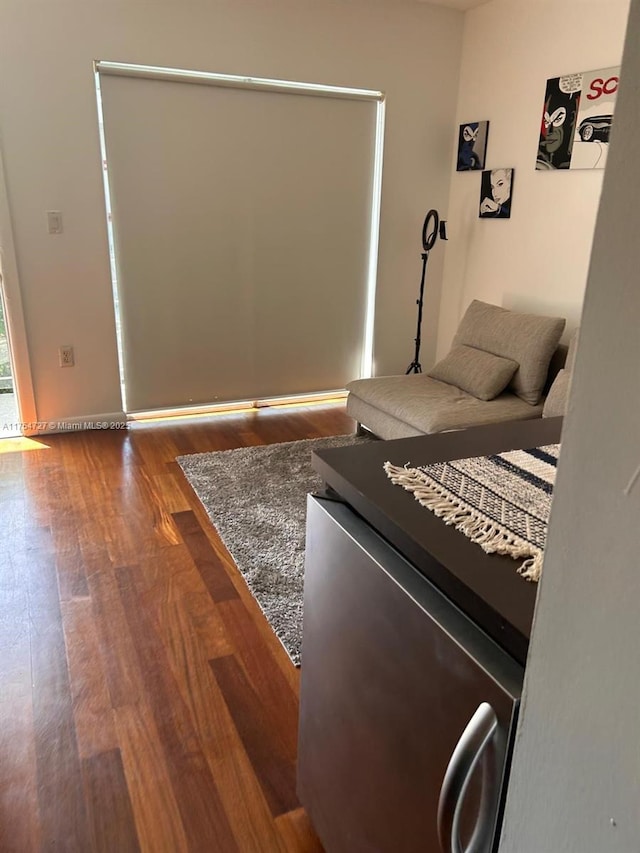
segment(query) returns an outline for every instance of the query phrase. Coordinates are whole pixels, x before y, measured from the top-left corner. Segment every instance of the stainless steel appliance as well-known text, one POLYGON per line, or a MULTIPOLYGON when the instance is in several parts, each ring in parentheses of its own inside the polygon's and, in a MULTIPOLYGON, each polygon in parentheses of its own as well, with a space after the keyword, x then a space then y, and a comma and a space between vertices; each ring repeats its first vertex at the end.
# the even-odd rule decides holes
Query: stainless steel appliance
POLYGON ((328 853, 395 853, 425 851, 432 853, 485 853, 496 849, 505 789, 505 780, 523 678, 523 667, 346 504, 321 496, 309 496, 308 506, 298 771, 298 791, 328 853))

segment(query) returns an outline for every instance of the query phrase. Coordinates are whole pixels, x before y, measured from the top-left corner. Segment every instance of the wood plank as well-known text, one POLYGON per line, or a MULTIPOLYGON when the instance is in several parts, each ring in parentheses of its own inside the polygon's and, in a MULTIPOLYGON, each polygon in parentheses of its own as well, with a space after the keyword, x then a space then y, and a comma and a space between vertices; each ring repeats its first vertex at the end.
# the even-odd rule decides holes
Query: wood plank
MULTIPOLYGON (((161 565, 154 557, 138 562, 139 571, 136 575, 136 593, 149 609, 168 656, 173 661, 178 672, 188 672, 193 651, 206 651, 209 658, 232 653, 233 648, 226 634, 224 623, 201 578, 186 547, 180 544, 167 550, 161 565)), ((204 667, 208 676, 208 667, 204 667)))
POLYGON ((324 848, 314 829, 308 816, 303 808, 299 809, 277 817, 275 821, 285 849, 289 853, 323 853, 324 848))
POLYGON ((152 479, 154 486, 154 491, 163 506, 169 514, 185 511, 192 509, 183 491, 179 487, 176 482, 175 476, 169 466, 176 463, 172 463, 166 463, 167 470, 164 473, 152 475, 152 479))
POLYGON ((254 413, 250 411, 239 412, 217 413, 207 417, 194 419, 189 422, 188 431, 183 428, 173 434, 176 445, 180 447, 180 455, 202 452, 213 450, 217 451, 237 448, 244 445, 243 431, 254 413), (215 432, 215 448, 211 448, 211 440, 212 432, 215 432))
MULTIPOLYGON (((215 606, 207 592, 189 592, 190 578, 183 569, 173 576, 164 572, 157 572, 154 560, 143 561, 136 576, 136 585, 144 607, 152 614, 159 634, 165 646, 168 661, 192 720, 204 754, 219 791, 222 804, 239 847, 243 851, 279 850, 281 838, 274 828, 272 817, 232 719, 209 666, 206 652, 212 648, 209 635, 202 643, 200 632, 192 620, 190 605, 194 597, 207 608, 208 623, 215 615, 215 626, 220 633, 214 650, 217 656, 230 654, 231 648, 215 606)), ((188 566, 199 587, 203 588, 202 581, 187 554, 188 566)), ((256 705, 253 712, 260 717, 263 709, 256 705)))
POLYGON ((3 682, 2 702, 6 709, 1 718, 2 726, 0 733, 0 754, 2 758, 2 773, 0 777, 0 850, 18 853, 40 849, 40 823, 37 790, 33 722, 31 697, 25 698, 11 685, 5 687, 3 682))
POLYGON ((63 621, 76 734, 80 758, 87 758, 97 754, 113 751, 118 746, 113 711, 97 635, 91 599, 76 599, 62 604, 63 621))
POLYGON ((141 700, 144 694, 144 684, 139 666, 134 643, 122 603, 121 592, 108 564, 88 574, 88 579, 97 639, 111 702, 113 708, 133 704, 141 700))
POLYGON ((115 712, 116 725, 122 758, 124 772, 132 804, 140 847, 144 853, 186 853, 191 849, 173 789, 162 742, 151 712, 145 703, 119 707, 115 712))
MULTIPOLYGON (((65 491, 62 497, 63 502, 58 508, 58 513, 76 524, 76 534, 79 542, 83 539, 84 525, 89 514, 88 502, 91 498, 91 491, 93 484, 87 481, 88 471, 84 466, 84 454, 81 460, 74 456, 68 446, 62 445, 51 448, 51 452, 55 453, 64 469, 65 473, 65 491)), ((100 507, 106 515, 112 512, 112 500, 100 507)))
POLYGON ((89 596, 89 591, 85 571, 85 566, 76 531, 76 523, 59 512, 52 517, 51 531, 55 546, 57 571, 59 580, 60 596, 61 601, 68 601, 78 598, 85 598, 89 596))
MULTIPOLYGON (((286 739, 290 752, 295 755, 297 745, 297 694, 299 683, 299 672, 294 666, 262 614, 259 622, 251 613, 243 601, 221 602, 218 608, 229 636, 233 642, 236 656, 241 662, 248 675, 253 688, 259 696, 264 709, 272 713, 280 721, 282 736, 286 739), (264 637, 264 630, 270 633, 269 644, 264 637), (273 654, 272 647, 277 647, 277 656, 273 654)), ((251 606, 258 608, 254 601, 251 606)))
POLYGON ((173 517, 182 539, 189 550, 196 566, 214 602, 221 602, 238 598, 237 591, 222 563, 192 511, 174 513, 173 517))
POLYGON ((92 832, 92 850, 98 853, 137 853, 140 849, 128 790, 119 749, 113 749, 82 760, 82 767, 90 824, 92 832))
POLYGON ((144 607, 136 594, 135 569, 121 568, 116 571, 121 598, 131 634, 135 641, 135 650, 158 732, 163 745, 175 798, 184 824, 188 828, 190 845, 195 849, 221 849, 232 853, 238 849, 221 802, 216 784, 211 774, 197 736, 187 707, 182 699, 148 609, 144 607))
MULTIPOLYGON (((127 479, 121 471, 111 471, 111 477, 93 476, 93 456, 90 451, 91 441, 103 430, 90 433, 56 436, 51 439, 60 439, 60 451, 65 464, 67 491, 66 501, 61 504, 60 510, 75 527, 86 578, 93 577, 110 568, 114 554, 110 552, 110 542, 119 535, 116 529, 117 520, 122 516, 119 505, 122 483, 127 479), (83 436, 89 447, 81 443, 83 436)), ((127 532, 126 539, 129 543, 129 550, 125 556, 130 559, 136 558, 142 540, 127 532), (131 548, 136 550, 132 558, 131 548)), ((139 522, 137 518, 129 517, 129 525, 134 531, 138 530, 139 522)), ((89 591, 91 585, 87 583, 89 591)))
POLYGON ((61 463, 49 469, 47 476, 44 480, 50 527, 55 551, 61 602, 77 597, 87 597, 89 593, 84 568, 84 564, 77 534, 77 519, 73 512, 69 512, 70 506, 68 499, 69 488, 65 469, 61 463))
POLYGON ((38 788, 39 813, 43 847, 80 850, 90 849, 91 839, 86 811, 74 721, 54 560, 52 556, 42 551, 33 551, 28 568, 33 678, 33 710, 38 788))
POLYGON ((132 463, 136 460, 123 458, 123 451, 126 455, 128 448, 128 430, 95 430, 73 431, 47 436, 47 443, 63 451, 65 455, 72 456, 78 461, 78 465, 88 471, 92 471, 104 481, 108 483, 109 475, 122 470, 126 466, 122 463, 132 463))
POLYGON ((277 816, 297 808, 299 804, 296 792, 295 777, 295 750, 291 751, 288 739, 282 737, 282 730, 271 724, 270 715, 259 715, 258 710, 261 706, 260 698, 253 689, 242 668, 233 655, 210 661, 210 665, 224 697, 273 815, 277 816))
POLYGON ((183 605, 189 619, 190 624, 197 635, 199 648, 206 659, 222 656, 233 653, 234 648, 231 640, 228 636, 224 623, 218 610, 207 591, 201 593, 199 592, 186 593, 183 598, 183 605))
MULTIPOLYGON (((67 474, 68 490, 72 494, 71 503, 60 504, 66 508, 73 507, 72 514, 84 529, 87 525, 92 535, 81 540, 81 550, 86 558, 86 546, 92 542, 100 542, 112 563, 118 565, 134 562, 142 548, 147 552, 159 553, 162 547, 177 541, 177 533, 169 516, 154 499, 148 475, 132 461, 127 460, 126 473, 113 465, 102 465, 84 472, 75 470, 67 474)), ((81 457, 89 465, 93 463, 84 452, 81 457)), ((64 453, 69 454, 69 445, 64 445, 64 453)))
MULTIPOLYGON (((15 549, 12 554, 4 550, 0 555, 0 749, 1 762, 0 783, 0 850, 20 853, 38 849, 40 845, 39 816, 34 729, 33 725, 30 623, 24 554, 15 549)), ((1 509, 7 509, 4 500, 1 509)))
POLYGON ((110 562, 115 566, 125 565, 134 563, 142 553, 159 555, 162 549, 167 543, 160 540, 153 526, 154 522, 152 518, 139 512, 136 506, 129 499, 124 505, 124 511, 108 518, 102 517, 97 518, 101 531, 101 539, 105 544, 110 562))
POLYGON ((48 526, 50 521, 50 508, 44 493, 44 486, 50 472, 58 463, 57 457, 46 450, 22 454, 21 461, 22 465, 21 476, 24 492, 29 498, 26 517, 30 528, 37 527, 43 528, 48 526))
POLYGON ((179 544, 181 540, 170 511, 168 509, 164 500, 164 493, 158 490, 158 475, 152 477, 145 468, 139 466, 136 470, 136 481, 139 487, 146 506, 151 509, 151 526, 161 543, 167 545, 174 545, 179 544))
POLYGON ((139 422, 130 425, 128 443, 133 453, 136 464, 143 466, 145 471, 151 476, 163 474, 166 462, 173 461, 182 451, 174 439, 174 429, 170 425, 173 421, 167 420, 158 422, 154 425, 147 422, 139 422))

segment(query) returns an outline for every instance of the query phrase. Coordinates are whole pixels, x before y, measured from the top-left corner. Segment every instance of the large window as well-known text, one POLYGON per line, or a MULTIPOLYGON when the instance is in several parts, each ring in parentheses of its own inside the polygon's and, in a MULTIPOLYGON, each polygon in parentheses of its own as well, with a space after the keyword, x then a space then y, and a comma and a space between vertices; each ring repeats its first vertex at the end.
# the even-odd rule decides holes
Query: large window
POLYGON ((370 359, 381 165, 382 101, 381 93, 299 86, 275 81, 254 81, 102 63, 97 64, 115 255, 122 367, 128 412, 334 390, 366 372, 370 359))

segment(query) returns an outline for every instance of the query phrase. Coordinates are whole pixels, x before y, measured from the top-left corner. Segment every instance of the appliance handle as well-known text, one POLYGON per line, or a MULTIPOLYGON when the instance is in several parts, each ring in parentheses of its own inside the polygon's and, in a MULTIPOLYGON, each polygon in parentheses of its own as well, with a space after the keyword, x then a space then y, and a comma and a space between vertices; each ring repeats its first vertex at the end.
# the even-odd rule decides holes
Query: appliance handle
MULTIPOLYGON (((474 770, 497 729, 497 718, 494 710, 489 703, 483 702, 478 707, 465 728, 453 752, 444 776, 438 804, 437 827, 442 853, 477 853, 480 840, 484 835, 483 827, 476 825, 472 840, 467 850, 463 850, 460 842, 459 831, 460 820, 465 793, 474 770)), ((483 781, 483 789, 478 824, 485 822, 491 812, 496 791, 486 790, 490 782, 486 777, 483 781)))

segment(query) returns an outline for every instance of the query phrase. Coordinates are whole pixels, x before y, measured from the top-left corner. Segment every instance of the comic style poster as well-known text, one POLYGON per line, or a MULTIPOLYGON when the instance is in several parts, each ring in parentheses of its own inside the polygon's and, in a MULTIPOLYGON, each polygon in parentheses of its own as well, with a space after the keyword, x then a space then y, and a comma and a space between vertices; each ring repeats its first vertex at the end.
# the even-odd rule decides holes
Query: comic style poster
POLYGON ((585 169, 604 168, 619 81, 619 66, 588 72, 582 72, 549 79, 546 87, 536 165, 537 170, 562 169, 585 169))
POLYGON ((482 171, 479 211, 479 218, 499 218, 503 219, 510 218, 513 189, 514 168, 498 168, 500 169, 482 171))
POLYGON ((582 85, 582 73, 547 79, 536 165, 537 170, 569 169, 570 165, 582 85))
POLYGON ((487 120, 477 122, 470 122, 460 125, 459 130, 457 160, 456 171, 477 170, 482 170, 485 164, 489 124, 487 120))
POLYGON ((608 146, 619 82, 620 66, 584 73, 571 160, 571 169, 600 169, 605 167, 608 151, 608 146))

